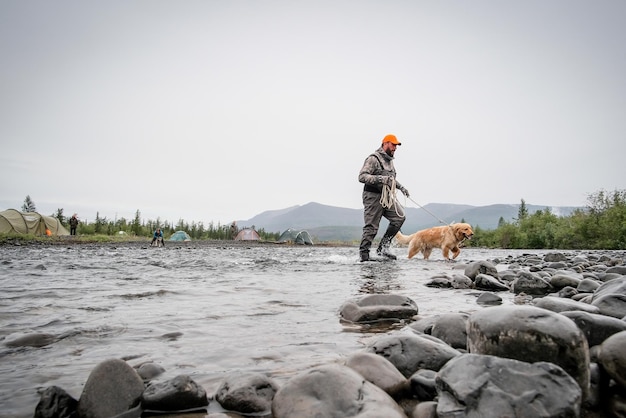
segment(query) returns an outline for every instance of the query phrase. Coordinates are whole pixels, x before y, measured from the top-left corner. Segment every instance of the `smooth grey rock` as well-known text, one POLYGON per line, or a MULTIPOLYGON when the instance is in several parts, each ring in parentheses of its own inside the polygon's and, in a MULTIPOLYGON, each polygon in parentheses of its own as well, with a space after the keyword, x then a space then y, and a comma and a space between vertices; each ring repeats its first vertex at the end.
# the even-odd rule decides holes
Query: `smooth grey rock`
POLYGON ((377 321, 382 320, 397 320, 408 319, 418 314, 418 308, 415 302, 406 296, 399 295, 377 294, 373 294, 350 300, 344 303, 340 309, 340 314, 343 320, 356 323, 377 321))
POLYGON ((517 278, 511 283, 511 289, 515 294, 524 293, 528 295, 545 295, 551 292, 553 288, 547 280, 535 273, 523 271, 519 273, 517 278))
POLYGON ((497 278, 490 275, 481 273, 481 274, 476 275, 474 283, 476 289, 496 291, 508 291, 509 287, 505 284, 499 281, 497 278))
POLYGON ((589 347, 595 346, 601 344, 605 340, 612 335, 622 331, 626 331, 626 322, 616 318, 604 315, 591 313, 580 311, 568 311, 566 312, 562 312, 561 314, 573 320, 578 327, 582 330, 586 337, 589 347))
POLYGON ((597 314, 601 311, 597 307, 584 303, 565 298, 561 298, 548 296, 533 299, 532 305, 555 312, 575 311, 581 311, 589 313, 597 314))
POLYGON ((608 293, 601 294, 597 298, 597 290, 596 293, 592 298, 591 304, 599 309, 599 312, 605 315, 617 318, 621 318, 626 316, 626 294, 608 293))
POLYGON ((609 337, 601 344, 598 359, 603 368, 616 383, 624 390, 626 390, 626 331, 622 331, 609 337))
POLYGON ((468 352, 476 354, 493 355, 532 363, 544 361, 559 365, 577 381, 586 397, 589 391, 589 351, 587 341, 583 333, 572 320, 560 314, 541 308, 525 305, 521 306, 505 306, 484 308, 471 314, 468 323, 468 352))
POLYGON ((434 400, 437 394, 436 385, 436 380, 437 372, 427 369, 423 369, 418 371, 409 378, 411 390, 415 397, 420 401, 430 401, 434 400))
POLYGON ((436 371, 440 369, 447 361, 461 353, 448 345, 444 342, 438 339, 424 335, 418 335, 403 333, 396 333, 391 335, 383 336, 366 347, 365 351, 380 355, 387 359, 407 378, 412 375, 417 371, 424 368, 436 371))
POLYGON ((406 418, 404 412, 388 394, 378 387, 363 378, 360 374, 346 366, 331 364, 316 367, 302 372, 289 380, 278 390, 272 403, 272 412, 273 418, 318 418, 322 417, 345 418, 373 418, 377 417, 394 418, 406 418))
POLYGON ((232 374, 225 377, 216 392, 215 398, 225 409, 239 412, 245 414, 262 413, 266 413, 270 411, 273 398, 279 387, 275 381, 264 374, 258 373, 248 373, 244 374, 232 374))
POLYGON ((35 409, 34 418, 77 418, 78 416, 77 409, 78 401, 61 388, 56 386, 52 386, 47 388, 41 395, 40 400, 35 409))
POLYGON ((581 391, 575 380, 560 367, 546 362, 531 363, 493 356, 469 354, 464 354, 451 360, 439 371, 437 379, 437 390, 439 397, 437 412, 437 418, 461 417, 579 417, 581 405, 581 391))
POLYGON ((146 410, 165 411, 179 411, 197 409, 208 406, 206 391, 187 375, 180 375, 170 380, 149 385, 142 394, 142 405, 146 410))
POLYGON ((143 381, 136 371, 124 361, 119 359, 108 359, 97 365, 90 374, 85 384, 78 402, 78 411, 81 418, 109 418, 121 414, 138 405, 144 388, 143 381))
POLYGON ((430 335, 443 341, 455 349, 460 349, 465 350, 467 347, 467 333, 466 328, 469 315, 462 313, 447 313, 439 316, 435 321, 431 330, 430 335))
POLYGON ((464 272, 466 276, 473 280, 474 280, 478 274, 486 274, 496 278, 500 277, 498 271, 494 264, 488 261, 481 260, 471 263, 465 268, 464 272))
POLYGON ((345 365, 354 370, 370 382, 383 390, 395 398, 398 393, 404 391, 407 380, 397 369, 393 364, 383 357, 372 353, 359 352, 352 355, 346 360, 345 365))
POLYGON ((554 288, 559 289, 569 286, 575 288, 578 286, 582 279, 573 275, 568 274, 564 273, 558 273, 549 278, 549 282, 554 288))
POLYGON ((498 305, 502 303, 502 298, 499 296, 493 293, 489 292, 482 292, 477 299, 477 303, 481 305, 498 305))

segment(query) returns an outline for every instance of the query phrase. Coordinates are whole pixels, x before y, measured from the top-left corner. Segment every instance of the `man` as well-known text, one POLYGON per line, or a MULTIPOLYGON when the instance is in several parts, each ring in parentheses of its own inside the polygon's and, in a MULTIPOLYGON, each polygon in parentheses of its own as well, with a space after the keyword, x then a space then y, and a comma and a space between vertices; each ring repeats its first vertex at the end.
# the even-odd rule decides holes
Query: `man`
POLYGON ((393 186, 409 198, 409 191, 399 183, 395 181, 396 173, 393 163, 394 155, 397 147, 401 145, 395 135, 389 134, 384 137, 380 148, 366 158, 358 178, 360 182, 365 184, 362 196, 364 208, 364 223, 362 239, 360 246, 360 262, 370 261, 370 247, 378 231, 380 221, 383 216, 389 221, 389 225, 377 249, 377 254, 394 260, 398 257, 388 251, 391 241, 403 224, 405 220, 404 212, 394 196, 389 196, 388 202, 383 199, 383 192, 393 191, 393 186))
POLYGON ((77 225, 78 227, 79 221, 77 217, 77 214, 73 214, 69 221, 70 227, 70 234, 72 235, 76 235, 77 225))
MULTIPOLYGON (((151 243, 151 246, 159 239, 162 246, 164 246, 163 234, 159 227, 157 228, 153 235, 153 239, 151 243)), ((160 242, 157 242, 157 247, 159 243, 160 242)))

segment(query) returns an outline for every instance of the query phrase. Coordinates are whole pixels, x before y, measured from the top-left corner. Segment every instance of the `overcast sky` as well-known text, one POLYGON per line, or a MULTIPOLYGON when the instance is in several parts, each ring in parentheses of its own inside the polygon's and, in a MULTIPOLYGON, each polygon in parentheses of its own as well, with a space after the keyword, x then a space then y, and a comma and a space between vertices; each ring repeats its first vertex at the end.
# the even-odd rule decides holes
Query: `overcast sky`
POLYGON ((250 218, 262 212, 311 203, 360 209, 362 185, 356 179, 363 162, 387 133, 395 133, 402 143, 395 154, 397 177, 418 204, 441 203, 481 205, 521 202, 549 206, 585 206, 589 193, 626 189, 626 0, 437 1, 397 0, 267 1, 57 1, 0 1, 0 209, 20 208, 28 194, 45 216, 62 207, 67 216, 77 211, 81 219, 133 217, 138 209, 143 219, 227 223, 250 218))

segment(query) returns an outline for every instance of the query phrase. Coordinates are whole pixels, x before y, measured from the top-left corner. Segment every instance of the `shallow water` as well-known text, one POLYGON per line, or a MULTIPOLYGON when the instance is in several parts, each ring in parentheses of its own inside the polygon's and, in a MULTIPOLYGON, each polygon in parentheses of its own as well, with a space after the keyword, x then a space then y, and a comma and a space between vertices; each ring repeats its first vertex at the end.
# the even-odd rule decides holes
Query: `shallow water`
MULTIPOLYGON (((170 379, 180 374, 188 374, 212 396, 223 376, 232 371, 251 371, 267 373, 281 383, 300 371, 314 365, 341 360, 390 329, 361 327, 340 323, 338 312, 345 300, 368 293, 394 293, 408 296, 418 304, 420 315, 427 316, 451 312, 471 312, 482 308, 475 302, 478 291, 428 288, 424 284, 437 273, 453 273, 466 262, 520 254, 510 251, 464 249, 456 263, 444 263, 439 252, 430 261, 406 259, 406 248, 395 248, 399 261, 358 263, 358 247, 336 247, 255 245, 249 246, 202 246, 171 244, 166 248, 100 245, 0 247, 0 417, 32 417, 41 390, 53 385, 59 386, 78 399, 91 370, 99 363, 110 358, 124 358, 133 366, 152 360, 167 370, 158 380, 170 379), (54 342, 42 347, 9 347, 5 344, 26 334, 50 333, 54 342)), ((506 303, 512 303, 512 293, 500 293, 506 303)))

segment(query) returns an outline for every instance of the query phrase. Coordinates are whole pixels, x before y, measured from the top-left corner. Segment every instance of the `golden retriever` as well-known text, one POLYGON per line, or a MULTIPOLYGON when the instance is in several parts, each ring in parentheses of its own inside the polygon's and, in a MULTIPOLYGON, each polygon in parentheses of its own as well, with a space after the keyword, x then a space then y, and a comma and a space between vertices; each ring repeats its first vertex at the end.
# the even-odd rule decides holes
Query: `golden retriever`
POLYGON ((454 223, 449 225, 433 227, 418 231, 410 235, 404 235, 399 231, 395 237, 399 244, 409 244, 408 255, 409 259, 422 251, 425 260, 429 258, 433 248, 442 248, 443 256, 446 260, 451 260, 449 256, 452 251, 452 259, 456 258, 460 252, 459 244, 466 239, 471 239, 474 233, 470 225, 466 223, 454 223))

